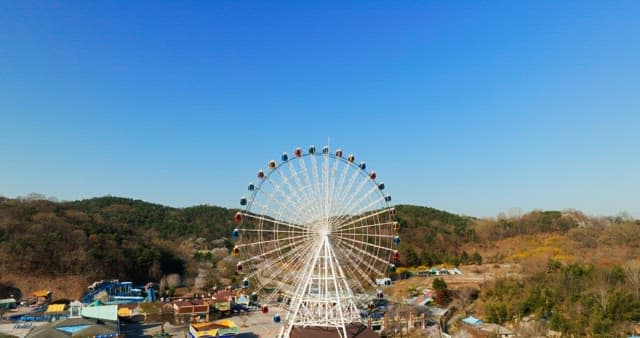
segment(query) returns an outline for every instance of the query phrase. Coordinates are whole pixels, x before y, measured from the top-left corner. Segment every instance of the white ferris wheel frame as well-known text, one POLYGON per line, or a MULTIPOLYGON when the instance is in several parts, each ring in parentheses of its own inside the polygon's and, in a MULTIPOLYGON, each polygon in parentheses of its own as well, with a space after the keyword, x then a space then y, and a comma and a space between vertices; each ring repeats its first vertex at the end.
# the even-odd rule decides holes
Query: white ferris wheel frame
MULTIPOLYGON (((332 155, 326 145, 319 153, 312 145, 305 154, 298 147, 291 158, 284 152, 280 162, 269 161, 267 171, 258 170, 258 184, 249 183, 250 196, 241 199, 244 210, 237 213, 235 217, 238 227, 232 231, 236 244, 232 252, 243 257, 238 263, 238 271, 248 275, 242 282, 246 288, 251 280, 256 282, 255 292, 270 290, 263 302, 263 312, 267 313, 268 305, 275 304, 286 316, 279 337, 289 337, 294 326, 303 327, 309 326, 335 328, 343 338, 347 336, 346 325, 361 321, 357 297, 377 288, 374 278, 386 275, 398 258, 398 224, 395 220, 395 208, 390 206, 390 196, 384 193, 384 184, 378 181, 375 171, 368 171, 364 162, 357 164, 354 155, 344 157, 340 149, 332 155)), ((275 312, 274 321, 280 321, 280 312, 275 312)), ((379 289, 378 296, 383 297, 379 289)))

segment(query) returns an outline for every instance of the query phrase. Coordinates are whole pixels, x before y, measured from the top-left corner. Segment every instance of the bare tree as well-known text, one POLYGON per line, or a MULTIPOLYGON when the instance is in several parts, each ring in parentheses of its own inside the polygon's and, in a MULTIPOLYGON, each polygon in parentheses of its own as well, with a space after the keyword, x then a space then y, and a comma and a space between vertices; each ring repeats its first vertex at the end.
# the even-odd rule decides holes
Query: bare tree
POLYGON ((629 283, 633 289, 637 300, 640 300, 640 260, 633 260, 625 263, 624 270, 625 274, 627 283, 629 283))
POLYGON ((603 312, 603 314, 607 314, 609 300, 610 290, 614 282, 611 274, 606 271, 602 271, 594 275, 593 279, 593 283, 594 297, 596 301, 601 308, 603 312))

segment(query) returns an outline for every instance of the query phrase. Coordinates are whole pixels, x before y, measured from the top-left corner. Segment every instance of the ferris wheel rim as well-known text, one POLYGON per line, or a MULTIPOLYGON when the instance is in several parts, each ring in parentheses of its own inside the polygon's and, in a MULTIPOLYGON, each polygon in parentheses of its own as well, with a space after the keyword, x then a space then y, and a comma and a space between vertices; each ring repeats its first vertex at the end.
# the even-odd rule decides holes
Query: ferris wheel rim
MULTIPOLYGON (((257 184, 255 184, 250 196, 253 197, 258 194, 260 189, 263 184, 268 181, 269 177, 273 175, 285 165, 298 160, 313 156, 320 157, 329 157, 327 158, 338 160, 356 169, 357 168, 361 174, 369 178, 369 174, 376 171, 361 168, 361 166, 353 161, 349 161, 349 159, 342 156, 338 156, 334 154, 312 153, 308 153, 308 152, 276 163, 275 168, 267 168, 268 172, 260 168, 258 172, 262 172, 265 176, 262 178, 258 178, 257 184)), ((381 195, 385 200, 387 207, 391 205, 386 199, 388 195, 384 194, 383 189, 379 189, 381 195)), ((246 211, 250 209, 253 198, 247 198, 248 202, 244 209, 246 211)), ((375 178, 371 180, 378 186, 383 183, 375 178)), ((251 181, 249 185, 253 184, 251 181)))
MULTIPOLYGON (((347 200, 340 200, 345 204, 356 203, 360 209, 356 210, 347 208, 351 213, 339 214, 330 217, 338 219, 344 218, 344 222, 332 229, 330 236, 337 238, 334 256, 342 257, 355 250, 361 254, 358 260, 344 265, 345 276, 365 277, 369 275, 384 275, 393 264, 392 256, 398 252, 394 248, 396 233, 382 234, 382 228, 390 228, 394 223, 395 211, 390 202, 390 196, 384 192, 384 184, 379 180, 375 171, 367 170, 365 162, 356 163, 354 155, 344 156, 324 151, 329 147, 324 147, 322 152, 311 152, 302 153, 300 148, 296 148, 295 155, 289 158, 285 152, 282 161, 269 160, 267 170, 261 169, 257 172, 258 183, 249 182, 249 197, 242 197, 241 203, 244 207, 237 212, 241 219, 234 231, 242 230, 244 238, 255 232, 260 243, 237 243, 235 248, 242 249, 243 256, 255 252, 260 252, 258 256, 244 257, 237 264, 246 264, 248 269, 241 273, 249 273, 263 290, 275 284, 275 291, 285 291, 285 297, 291 297, 291 290, 283 290, 296 282, 290 273, 285 273, 281 280, 274 277, 264 279, 258 276, 259 268, 283 274, 285 268, 297 267, 302 269, 302 263, 290 263, 287 259, 300 259, 301 255, 282 250, 309 249, 314 238, 308 233, 309 223, 298 224, 285 218, 292 215, 284 214, 288 207, 285 202, 277 201, 280 206, 273 208, 265 203, 274 202, 275 197, 259 198, 260 194, 283 195, 282 189, 295 193, 297 201, 321 190, 319 176, 326 180, 331 178, 333 186, 342 185, 337 192, 333 189, 330 193, 344 193, 354 189, 354 183, 359 179, 356 191, 362 196, 352 196, 347 200), (326 176, 330 164, 333 171, 340 171, 340 176, 326 176), (280 266, 271 266, 262 260, 272 260, 280 266), (259 224, 257 228, 248 228, 250 221, 259 224), (265 245, 274 244, 276 248, 265 251, 265 245), (281 181, 274 183, 278 174, 284 177, 281 181), (376 213, 367 214, 372 210, 385 216, 379 218, 376 213), (263 232, 270 232, 274 237, 263 236, 263 232), (322 174, 318 173, 320 164, 324 165, 322 174), (298 162, 300 169, 292 168, 298 162), (365 186, 369 187, 366 194, 363 190, 365 186), (301 184, 301 180, 306 180, 306 185, 301 184), (322 157, 324 161, 315 161, 322 157), (284 168, 289 168, 288 174, 284 168), (271 191, 264 190, 271 187, 271 191), (357 239, 362 236, 364 240, 357 239)), ((354 287, 360 291, 373 287, 371 277, 363 283, 357 278, 352 278, 360 283, 354 287)), ((286 202, 292 202, 289 196, 286 202)))

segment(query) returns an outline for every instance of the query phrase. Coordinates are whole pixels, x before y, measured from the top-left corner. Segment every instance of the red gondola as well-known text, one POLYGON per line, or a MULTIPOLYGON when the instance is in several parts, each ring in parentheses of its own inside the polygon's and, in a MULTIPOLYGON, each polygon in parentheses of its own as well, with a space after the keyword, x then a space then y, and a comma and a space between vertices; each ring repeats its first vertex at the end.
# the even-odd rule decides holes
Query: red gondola
POLYGON ((396 262, 400 259, 400 256, 397 250, 394 250, 392 253, 392 259, 395 263, 396 262))

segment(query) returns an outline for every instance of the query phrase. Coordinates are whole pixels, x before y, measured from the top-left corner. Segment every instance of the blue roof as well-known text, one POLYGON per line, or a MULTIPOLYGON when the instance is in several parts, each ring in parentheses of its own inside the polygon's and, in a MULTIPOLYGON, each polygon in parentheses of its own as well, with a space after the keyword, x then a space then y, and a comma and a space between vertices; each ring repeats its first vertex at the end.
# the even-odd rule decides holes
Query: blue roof
POLYGON ((483 321, 480 319, 476 318, 472 316, 462 319, 463 322, 471 325, 478 325, 483 324, 483 321))
POLYGON ((84 325, 64 326, 57 327, 56 329, 67 333, 71 333, 72 334, 85 329, 92 326, 89 324, 84 324, 84 325))

